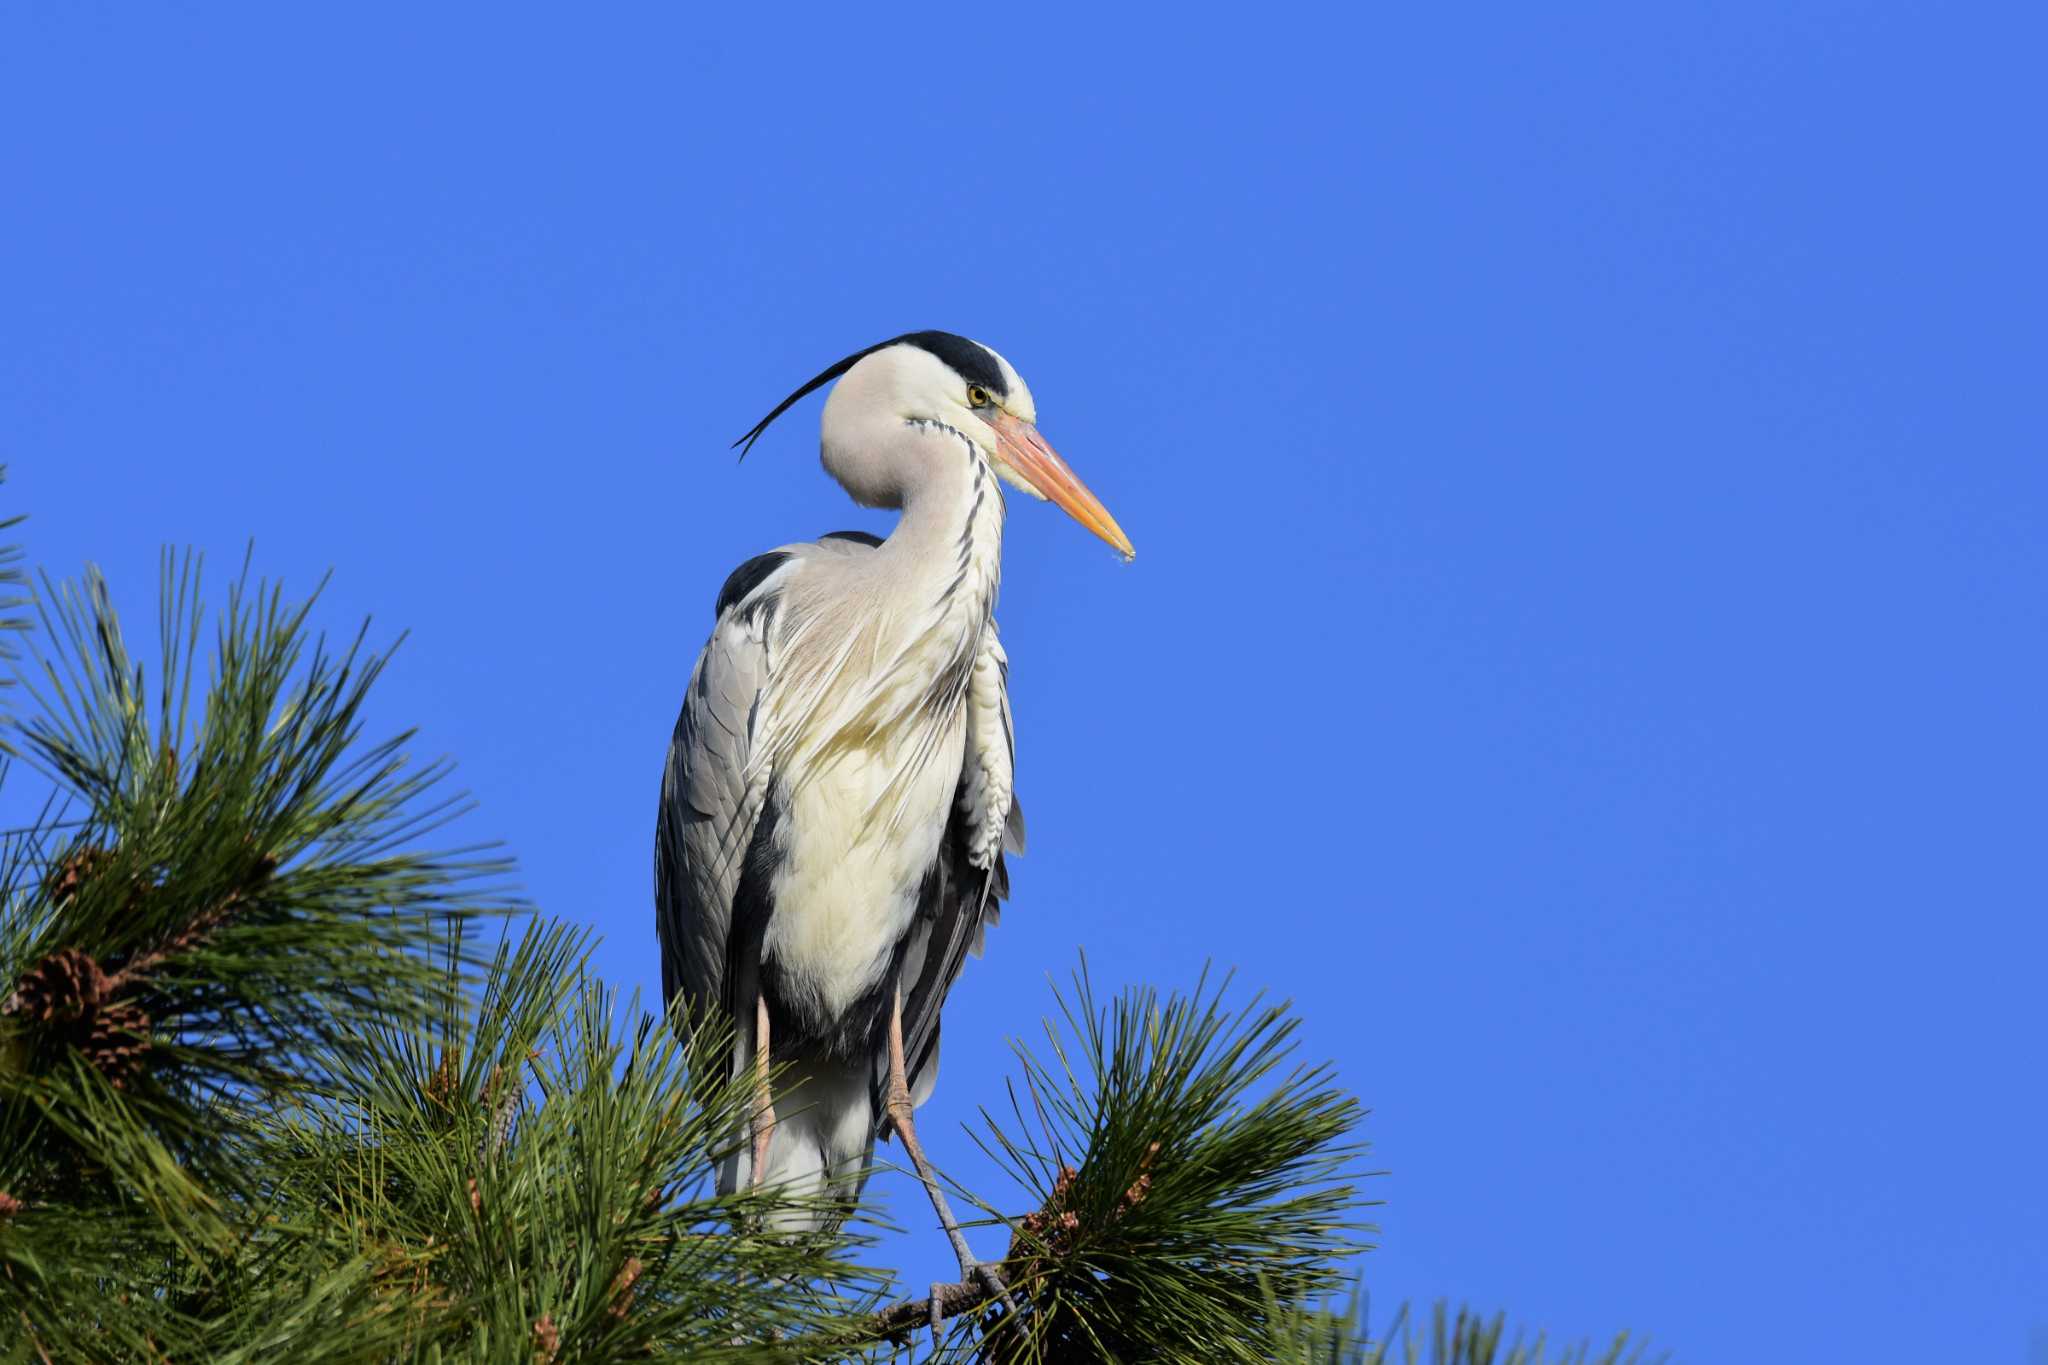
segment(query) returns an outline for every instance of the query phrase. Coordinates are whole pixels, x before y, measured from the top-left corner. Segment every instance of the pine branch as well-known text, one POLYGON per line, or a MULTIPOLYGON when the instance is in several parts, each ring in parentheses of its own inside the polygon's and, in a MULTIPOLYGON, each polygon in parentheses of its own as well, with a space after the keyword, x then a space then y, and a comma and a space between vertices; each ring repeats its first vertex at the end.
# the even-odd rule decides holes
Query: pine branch
POLYGON ((306 630, 308 608, 242 576, 203 658, 197 560, 167 561, 155 678, 129 655, 104 582, 91 573, 81 588, 47 583, 26 692, 35 708, 11 745, 53 781, 38 825, 9 837, 0 866, 0 1243, 0 1299, 33 1348, 57 1358, 224 1358, 222 1324, 338 1322, 365 1275, 308 1228, 283 1259, 283 1222, 254 1198, 264 1185, 259 1120, 274 1109, 335 1092, 373 1018, 424 1027, 454 986, 421 952, 478 914, 508 905, 488 884, 503 866, 470 853, 423 855, 413 845, 456 809, 433 793, 444 769, 407 764, 403 737, 365 745, 359 715, 385 658, 356 642, 337 654, 306 630))
POLYGON ((672 1031, 584 976, 586 938, 560 924, 539 920, 499 950, 479 999, 450 1011, 428 1034, 383 1029, 350 1087, 350 1103, 310 1107, 276 1133, 277 1202, 301 1202, 310 1216, 347 1231, 360 1255, 377 1263, 384 1291, 413 1324, 411 1352, 488 1358, 515 1339, 541 1357, 619 1359, 647 1352, 790 1355, 792 1342, 873 1297, 873 1277, 844 1259, 851 1244, 832 1236, 769 1232, 791 1215, 815 1213, 808 1201, 767 1189, 722 1197, 707 1189, 709 1164, 743 1129, 752 1089, 746 1081, 692 1086, 691 1053, 672 1031))
POLYGON ((1339 1283, 1338 1263, 1369 1229, 1357 1217, 1363 1205, 1349 1181, 1359 1150, 1350 1137, 1362 1113, 1319 1067, 1285 1069, 1297 1025, 1283 1007, 1253 1002, 1231 1013, 1205 979, 1187 997, 1130 989, 1106 1006, 1098 1004, 1083 965, 1070 998, 1056 995, 1062 1026, 1046 1023, 1049 1062, 1017 1044, 1029 1106, 1015 1091, 1008 1128, 986 1115, 982 1147, 1031 1195, 1037 1207, 1017 1218, 990 1217, 1012 1235, 1001 1269, 1020 1311, 1011 1315, 978 1283, 946 1284, 888 1305, 846 1325, 837 1341, 899 1342, 920 1329, 951 1320, 941 1349, 1002 1361, 1134 1357, 1196 1361, 1258 1359, 1275 1287, 1292 1303, 1326 1294, 1339 1283))
POLYGON ((897 1339, 910 1332, 978 1308, 995 1297, 985 1282, 978 1280, 964 1282, 935 1284, 927 1297, 902 1300, 871 1316, 864 1330, 875 1339, 897 1339))
POLYGON ((278 590, 238 580, 219 626, 201 717, 189 714, 202 616, 195 559, 166 563, 162 653, 153 707, 144 670, 129 657, 103 581, 89 572, 83 588, 50 585, 43 605, 48 633, 64 652, 38 659, 31 689, 41 711, 21 730, 23 749, 85 813, 42 887, 14 889, 24 928, 6 1012, 16 1043, 47 1059, 50 1046, 72 1045, 124 1088, 147 1079, 157 1090, 216 1097, 319 1083, 327 1060, 347 1053, 369 1017, 395 992, 424 999, 445 986, 413 950, 432 941, 442 920, 505 904, 485 883, 505 868, 466 851, 431 857, 408 849, 457 812, 456 802, 428 799, 446 766, 407 767, 404 734, 371 746, 360 743, 362 701, 387 660, 356 641, 336 654, 305 628, 310 602, 287 606, 278 590))

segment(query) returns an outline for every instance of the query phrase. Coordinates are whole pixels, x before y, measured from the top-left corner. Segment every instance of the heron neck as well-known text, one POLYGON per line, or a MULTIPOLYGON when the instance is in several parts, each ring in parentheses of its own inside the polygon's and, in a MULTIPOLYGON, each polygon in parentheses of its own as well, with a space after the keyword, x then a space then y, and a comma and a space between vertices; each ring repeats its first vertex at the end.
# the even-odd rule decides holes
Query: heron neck
POLYGON ((962 438, 959 445, 929 467, 929 474, 906 500, 899 523, 882 548, 928 606, 971 619, 976 628, 993 610, 999 580, 1004 501, 998 480, 981 454, 962 438))

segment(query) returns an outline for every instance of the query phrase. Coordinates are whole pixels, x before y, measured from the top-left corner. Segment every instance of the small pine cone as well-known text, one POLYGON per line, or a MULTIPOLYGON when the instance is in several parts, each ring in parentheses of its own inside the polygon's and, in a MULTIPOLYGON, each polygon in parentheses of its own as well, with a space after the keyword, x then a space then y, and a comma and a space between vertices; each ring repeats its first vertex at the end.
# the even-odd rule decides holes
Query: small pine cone
MULTIPOLYGON (((1066 1206, 1078 1174, 1073 1168, 1062 1165, 1043 1208, 1026 1215, 1019 1220, 1019 1229, 1041 1242, 1048 1253, 1057 1258, 1066 1255, 1071 1249, 1080 1226, 1079 1217, 1066 1206)), ((1022 1249, 1017 1238, 1013 1239, 1012 1257, 1022 1249)))
POLYGON ((95 1011, 84 1037, 79 1044, 80 1050, 117 1090, 124 1089, 142 1074, 145 1058, 153 1045, 150 1035, 151 1021, 147 1013, 131 1001, 103 1005, 95 1011))
POLYGON ((46 878, 45 888, 51 900, 60 904, 71 899, 111 858, 109 850, 95 846, 88 846, 72 853, 62 859, 46 878))
POLYGON ((22 976, 4 1008, 5 1012, 44 1022, 83 1020, 95 1010, 107 990, 107 976, 94 957, 77 948, 64 948, 46 956, 22 976))
POLYGON ((23 1206, 22 1202, 5 1191, 0 1191, 0 1218, 10 1218, 20 1212, 23 1206))
POLYGON ((1154 1141, 1149 1146, 1140 1164, 1140 1174, 1120 1199, 1117 1211, 1119 1217, 1136 1207, 1149 1193, 1153 1181, 1149 1169, 1160 1149, 1160 1142, 1154 1141))
POLYGON ((534 1322, 533 1330, 538 1358, 544 1362, 554 1362, 560 1347, 560 1333, 549 1312, 534 1322))

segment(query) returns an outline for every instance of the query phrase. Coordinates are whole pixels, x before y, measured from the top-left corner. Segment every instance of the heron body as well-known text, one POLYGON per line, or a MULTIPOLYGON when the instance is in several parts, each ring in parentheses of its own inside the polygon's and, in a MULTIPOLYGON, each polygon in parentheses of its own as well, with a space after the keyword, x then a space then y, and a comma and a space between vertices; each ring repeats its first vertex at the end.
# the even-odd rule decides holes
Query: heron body
POLYGON ((665 994, 697 1016, 732 1020, 736 1074, 772 1058, 779 1075, 760 1105, 772 1119, 720 1164, 721 1190, 767 1181, 849 1202, 858 1195, 885 1125, 909 1137, 909 1108, 926 1100, 936 1079, 941 1007, 1008 890, 1004 851, 1022 851, 1005 657, 994 625, 1005 509, 999 480, 1056 500, 1128 553, 1121 531, 1036 434, 1032 396, 1011 367, 991 350, 947 333, 917 333, 848 357, 797 392, 744 439, 748 444, 793 401, 836 378, 822 421, 824 465, 861 504, 902 510, 887 540, 849 532, 784 546, 741 564, 717 596, 715 628, 694 669, 670 748, 657 823, 657 911, 665 994))

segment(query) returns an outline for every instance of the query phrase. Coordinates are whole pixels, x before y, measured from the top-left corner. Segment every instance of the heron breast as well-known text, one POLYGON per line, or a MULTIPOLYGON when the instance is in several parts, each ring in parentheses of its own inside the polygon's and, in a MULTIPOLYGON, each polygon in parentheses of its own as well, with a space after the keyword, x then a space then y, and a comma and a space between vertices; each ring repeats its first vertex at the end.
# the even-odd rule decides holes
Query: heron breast
POLYGON ((820 1033, 830 1031, 883 981, 899 943, 913 926, 921 883, 938 854, 958 784, 963 750, 959 743, 946 743, 906 780, 894 755, 867 747, 839 758, 784 797, 784 816, 777 829, 779 861, 771 885, 773 907, 764 932, 763 957, 773 961, 788 1011, 820 1033))

